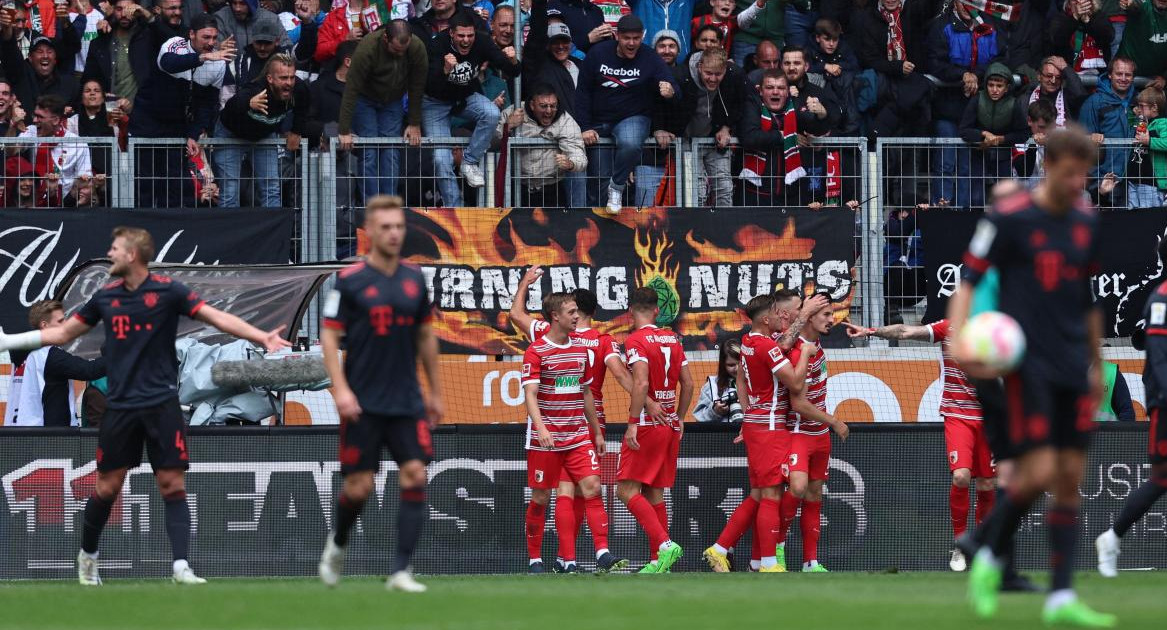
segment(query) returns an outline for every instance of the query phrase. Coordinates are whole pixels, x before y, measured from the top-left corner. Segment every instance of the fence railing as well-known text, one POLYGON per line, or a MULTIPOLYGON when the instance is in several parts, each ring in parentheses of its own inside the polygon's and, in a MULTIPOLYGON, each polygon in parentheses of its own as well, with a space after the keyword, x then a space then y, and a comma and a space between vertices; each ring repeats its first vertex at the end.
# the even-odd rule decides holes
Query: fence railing
MULTIPOLYGON (((341 151, 333 139, 318 150, 287 151, 283 140, 252 142, 220 138, 203 139, 199 156, 190 156, 183 139, 131 138, 123 152, 116 138, 0 138, 7 162, 0 187, 5 207, 79 206, 130 208, 275 206, 295 208, 300 212, 292 249, 295 262, 334 260, 355 256, 364 200, 372 193, 397 192, 411 206, 451 205, 447 200, 474 207, 596 207, 606 204, 607 169, 615 144, 607 138, 586 149, 587 169, 557 163, 562 149, 542 138, 510 138, 504 148, 496 147, 482 159, 483 186, 470 187, 459 169, 467 138, 426 138, 415 148, 400 138, 357 138, 351 150, 341 151), (44 197, 46 187, 56 190, 57 197, 44 197), (20 156, 25 162, 10 166, 20 156)), ((980 147, 954 136, 930 138, 879 138, 873 149, 861 138, 819 138, 799 152, 807 175, 784 188, 782 198, 750 198, 743 194, 752 184, 743 172, 743 151, 735 138, 722 150, 710 138, 675 140, 662 148, 651 138, 643 144, 639 165, 633 170, 623 201, 630 208, 662 205, 708 209, 731 205, 850 205, 857 211, 854 236, 860 294, 854 306, 866 323, 877 325, 908 312, 924 299, 921 266, 889 265, 886 254, 888 213, 921 205, 983 208, 997 179, 1016 176, 1023 181, 1040 177, 1041 146, 1031 142, 980 147)), ((1148 147, 1125 140, 1105 139, 1100 146, 1100 165, 1091 173, 1090 192, 1103 210, 1163 206, 1164 194, 1156 186, 1148 147)))

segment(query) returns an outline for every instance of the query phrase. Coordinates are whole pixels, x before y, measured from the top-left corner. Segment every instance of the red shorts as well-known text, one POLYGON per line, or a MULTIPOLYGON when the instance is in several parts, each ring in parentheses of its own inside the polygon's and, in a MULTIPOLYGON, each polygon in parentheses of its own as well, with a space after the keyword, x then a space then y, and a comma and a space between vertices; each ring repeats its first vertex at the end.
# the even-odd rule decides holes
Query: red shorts
POLYGON ((761 488, 778 486, 785 482, 789 474, 788 458, 791 445, 791 435, 782 424, 779 429, 770 430, 767 425, 756 423, 743 423, 742 432, 747 451, 747 457, 750 488, 761 488))
POLYGON ((946 418, 944 422, 945 430, 945 438, 950 471, 965 468, 969 469, 973 478, 992 478, 996 476, 995 465, 985 432, 983 422, 946 418))
POLYGON ((528 486, 534 489, 556 489, 562 475, 574 483, 590 476, 598 476, 600 472, 599 460, 592 442, 586 442, 575 448, 564 451, 527 450, 528 486))
POLYGON ((680 434, 670 427, 659 425, 638 426, 637 431, 638 450, 630 450, 625 442, 621 449, 617 479, 621 481, 625 480, 636 481, 653 488, 668 488, 674 486, 680 445, 680 434))
POLYGON ((807 474, 810 480, 827 480, 828 472, 831 449, 831 437, 829 433, 818 435, 810 435, 802 433, 793 433, 791 437, 791 446, 789 458, 789 468, 791 473, 799 472, 807 474))

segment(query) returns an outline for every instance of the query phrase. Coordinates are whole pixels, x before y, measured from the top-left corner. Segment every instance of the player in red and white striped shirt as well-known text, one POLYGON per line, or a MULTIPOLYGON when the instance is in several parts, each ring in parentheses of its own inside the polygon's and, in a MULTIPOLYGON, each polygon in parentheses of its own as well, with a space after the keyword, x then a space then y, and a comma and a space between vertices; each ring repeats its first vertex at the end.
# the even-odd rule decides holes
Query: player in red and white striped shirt
POLYGON ((659 313, 658 298, 655 289, 643 287, 634 290, 629 298, 634 330, 625 343, 634 381, 627 428, 619 464, 617 494, 650 538, 651 560, 639 573, 665 573, 682 554, 681 548, 669 538, 667 507, 664 501, 664 489, 674 485, 683 426, 682 413, 687 413, 693 390, 693 383, 680 339, 673 331, 656 327, 654 323, 659 313), (646 413, 645 402, 652 400, 663 406, 664 419, 660 421, 646 413))
MULTIPOLYGON (((609 373, 625 391, 632 392, 632 377, 621 351, 619 343, 610 335, 593 328, 593 319, 597 306, 597 296, 589 289, 578 289, 571 292, 576 302, 579 318, 578 326, 570 335, 573 344, 580 346, 587 352, 591 377, 591 389, 595 403, 598 421, 602 431, 606 423, 603 386, 609 373)), ((543 274, 542 268, 536 265, 528 269, 521 280, 513 298, 509 315, 512 327, 521 332, 532 342, 540 340, 550 327, 546 320, 537 318, 527 313, 526 306, 529 289, 543 274)), ((577 537, 586 512, 584 496, 566 474, 562 474, 556 493, 556 527, 573 526, 577 537), (561 520, 557 515, 561 513, 574 515, 574 525, 561 520), (559 508, 560 502, 573 502, 569 508, 559 508)), ((654 417, 660 417, 660 405, 650 401, 648 405, 650 414, 654 417)), ((563 566, 563 559, 559 558, 556 565, 557 570, 563 566)))
MULTIPOLYGON (((586 515, 596 547, 598 571, 605 572, 627 566, 627 560, 616 558, 607 548, 608 520, 600 492, 599 459, 606 447, 596 416, 586 351, 572 342, 569 335, 578 325, 578 310, 570 293, 555 293, 544 299, 543 306, 544 318, 550 325, 546 333, 525 351, 522 373, 528 419, 528 484, 533 490, 526 517, 526 528, 531 573, 543 573, 541 550, 546 510, 551 490, 558 487, 561 475, 565 474, 579 487, 584 498, 586 515)), ((571 500, 557 503, 556 516, 560 555, 566 572, 575 572, 575 520, 571 500)))
MULTIPOLYGON (((738 382, 739 397, 745 392, 745 414, 742 432, 746 446, 751 493, 733 514, 716 543, 704 551, 703 557, 715 572, 728 572, 730 568, 726 556, 727 551, 751 525, 755 525, 762 552, 760 572, 784 572, 785 568, 778 564, 774 554, 780 525, 780 500, 789 470, 787 462, 790 446, 790 434, 785 426, 790 409, 814 419, 830 422, 829 418, 808 402, 804 394, 805 378, 798 375, 772 337, 779 322, 775 297, 769 293, 754 298, 745 306, 752 323, 752 331, 743 337, 738 382)), ((805 364, 797 368, 805 375, 805 364)))
POLYGON ((781 504, 781 527, 779 535, 778 552, 780 564, 785 562, 784 547, 786 535, 801 506, 802 512, 800 526, 803 542, 803 572, 826 572, 825 567, 818 563, 817 549, 820 530, 823 490, 827 478, 831 448, 830 430, 834 429, 844 441, 849 433, 846 424, 827 414, 827 378, 826 355, 818 343, 829 332, 834 320, 834 310, 827 298, 827 306, 814 313, 802 328, 799 345, 788 354, 788 358, 797 365, 805 365, 805 394, 809 403, 830 418, 832 422, 822 422, 796 413, 788 414, 787 425, 792 435, 790 458, 789 492, 784 494, 781 504))
MULTIPOLYGON (((900 324, 873 329, 863 328, 847 324, 850 336, 873 336, 891 340, 912 340, 941 344, 942 352, 941 368, 943 387, 939 410, 945 426, 945 437, 949 464, 952 475, 949 503, 954 540, 966 532, 969 509, 969 488, 975 478, 976 498, 975 522, 979 525, 991 511, 995 500, 995 486, 996 470, 982 420, 982 410, 974 387, 952 356, 948 319, 926 325, 915 326, 900 324)), ((965 556, 954 546, 949 563, 952 571, 964 571, 967 566, 965 556)))

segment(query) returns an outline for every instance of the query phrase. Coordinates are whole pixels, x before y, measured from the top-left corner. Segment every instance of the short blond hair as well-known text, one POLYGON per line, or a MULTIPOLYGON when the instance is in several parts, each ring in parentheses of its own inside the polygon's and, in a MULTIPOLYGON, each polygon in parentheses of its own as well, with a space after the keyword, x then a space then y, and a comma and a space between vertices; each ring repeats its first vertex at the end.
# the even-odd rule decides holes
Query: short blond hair
POLYGON ((28 321, 33 330, 39 329, 41 324, 51 321, 53 313, 58 310, 63 311, 64 309, 63 305, 60 301, 54 300, 40 300, 31 305, 28 312, 28 321))
POLYGON ((123 226, 118 226, 113 230, 112 235, 113 239, 123 238, 127 243, 137 254, 141 263, 148 264, 153 261, 155 253, 155 246, 152 238, 149 232, 142 228, 123 226))
POLYGON ((386 195, 382 194, 371 197, 366 204, 366 215, 375 211, 395 209, 404 209, 403 199, 399 196, 393 195, 386 195))

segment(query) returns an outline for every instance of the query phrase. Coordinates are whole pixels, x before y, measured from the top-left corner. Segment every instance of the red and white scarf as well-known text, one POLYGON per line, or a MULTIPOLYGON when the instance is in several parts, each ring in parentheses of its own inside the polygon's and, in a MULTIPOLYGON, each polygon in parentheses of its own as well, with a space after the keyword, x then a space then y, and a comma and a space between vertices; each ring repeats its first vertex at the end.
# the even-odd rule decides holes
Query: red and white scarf
POLYGON ((894 11, 887 11, 880 5, 878 10, 881 16, 888 25, 888 31, 887 52, 889 61, 903 61, 907 58, 901 18, 902 6, 898 9, 894 11))
MULTIPOLYGON (((53 149, 58 145, 54 142, 41 141, 37 146, 35 154, 34 169, 35 173, 39 178, 43 178, 50 174, 58 171, 59 163, 54 158, 52 154, 53 149)), ((53 133, 53 137, 62 137, 66 134, 64 126, 59 126, 53 133)), ((63 162, 64 155, 59 156, 59 160, 63 162)))
MULTIPOLYGON (((1064 95, 1064 90, 1059 90, 1055 100, 1055 108, 1057 113, 1055 121, 1056 127, 1061 128, 1065 127, 1066 121, 1066 113, 1064 95)), ((1041 94, 1041 89, 1039 85, 1031 94, 1028 103, 1032 103, 1039 99, 1041 94)))
POLYGON ((992 0, 958 0, 964 7, 971 11, 975 10, 990 15, 1013 22, 1019 21, 1023 2, 1004 2, 992 0))
MULTIPOLYGON (((788 98, 782 114, 782 121, 784 172, 784 184, 789 185, 807 174, 802 165, 797 140, 797 113, 794 107, 794 98, 788 98)), ((769 153, 749 151, 743 155, 743 168, 738 177, 758 188, 762 188, 762 178, 766 171, 769 153)), ((771 131, 775 126, 774 116, 766 107, 762 106, 760 123, 762 131, 771 131)))

